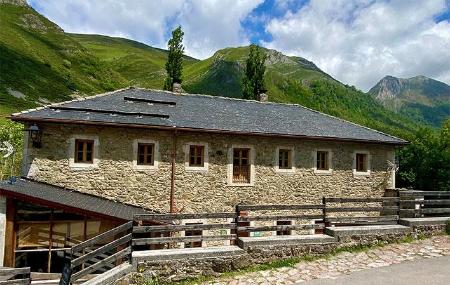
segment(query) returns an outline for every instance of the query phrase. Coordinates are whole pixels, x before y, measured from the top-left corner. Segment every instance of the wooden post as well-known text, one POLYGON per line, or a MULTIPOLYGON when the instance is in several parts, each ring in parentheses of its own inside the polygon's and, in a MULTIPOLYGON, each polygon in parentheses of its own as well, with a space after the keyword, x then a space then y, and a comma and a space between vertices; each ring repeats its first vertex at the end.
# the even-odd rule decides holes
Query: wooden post
POLYGON ((4 267, 15 267, 15 257, 16 237, 14 221, 15 213, 15 200, 11 198, 7 198, 6 203, 6 217, 5 238, 5 242, 4 267))
POLYGON ((49 239, 49 243, 48 260, 48 265, 47 272, 50 273, 51 271, 51 252, 53 240, 53 215, 54 211, 55 210, 51 209, 50 218, 50 224, 49 239))

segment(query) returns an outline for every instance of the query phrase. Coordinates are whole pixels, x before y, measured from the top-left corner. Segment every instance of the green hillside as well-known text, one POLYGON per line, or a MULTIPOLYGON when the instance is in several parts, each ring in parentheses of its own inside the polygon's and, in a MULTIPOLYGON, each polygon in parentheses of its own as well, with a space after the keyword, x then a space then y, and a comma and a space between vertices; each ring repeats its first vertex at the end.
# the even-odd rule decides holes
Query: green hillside
MULTIPOLYGON (((0 114, 6 115, 14 111, 52 102, 67 100, 74 96, 82 96, 115 89, 131 85, 152 88, 162 88, 165 75, 165 64, 167 51, 155 48, 130 40, 97 35, 68 34, 27 5, 21 6, 0 3, 0 50, 0 114)), ((403 116, 387 110, 373 98, 352 87, 344 85, 322 71, 310 61, 300 57, 286 56, 274 50, 265 50, 268 56, 265 79, 270 101, 301 104, 308 107, 399 136, 407 137, 418 126, 403 116)), ((240 85, 244 63, 248 53, 248 46, 219 50, 211 57, 201 61, 188 57, 184 57, 183 87, 187 92, 236 97, 241 97, 240 85)))
POLYGON ((386 76, 377 83, 374 87, 370 89, 368 93, 387 108, 413 120, 431 125, 435 127, 440 127, 444 120, 450 118, 450 86, 442 82, 423 76, 418 76, 406 79, 402 78, 398 78, 391 76, 386 76))
MULTIPOLYGON (((165 74, 165 64, 167 56, 167 51, 162 49, 154 48, 138 42, 126 39, 97 35, 67 34, 73 39, 79 43, 93 54, 100 59, 102 63, 119 74, 128 81, 127 85, 133 85, 148 88, 152 88, 163 89, 165 74)), ((199 60, 186 56, 184 57, 184 65, 187 67, 199 60)))
MULTIPOLYGON (((417 124, 401 115, 388 110, 371 97, 353 87, 345 85, 335 80, 312 63, 303 58, 286 56, 277 51, 265 49, 268 56, 265 80, 270 102, 296 103, 376 129, 407 138, 417 128, 417 124)), ((216 52, 211 58, 192 64, 184 70, 184 77, 183 88, 192 93, 202 93, 234 97, 241 96, 240 85, 244 63, 248 53, 249 47, 226 48, 216 52)))
POLYGON ((5 114, 18 110, 47 103, 70 99, 72 94, 92 94, 106 90, 112 90, 127 84, 126 80, 118 73, 106 67, 84 47, 65 33, 56 25, 39 14, 27 5, 0 4, 0 114, 5 114))

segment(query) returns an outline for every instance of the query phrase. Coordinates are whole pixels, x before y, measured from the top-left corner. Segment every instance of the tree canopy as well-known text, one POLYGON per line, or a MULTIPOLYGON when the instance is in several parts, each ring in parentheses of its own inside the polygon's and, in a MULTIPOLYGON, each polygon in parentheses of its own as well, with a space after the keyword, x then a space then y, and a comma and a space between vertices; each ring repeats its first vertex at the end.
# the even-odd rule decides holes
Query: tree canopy
POLYGON ((249 55, 246 61, 246 66, 244 76, 242 80, 242 90, 244 99, 258 99, 259 94, 265 92, 264 80, 265 66, 266 55, 262 49, 258 46, 254 44, 250 45, 249 55))
POLYGON ((407 187, 419 190, 450 191, 450 118, 443 123, 442 129, 438 132, 429 128, 423 128, 419 130, 409 146, 402 149, 399 153, 399 171, 397 176, 399 187, 407 187))
POLYGON ((167 76, 165 80, 164 87, 165 90, 172 90, 173 84, 182 82, 182 70, 183 68, 182 59, 184 51, 184 47, 182 43, 184 34, 180 25, 174 30, 172 32, 172 38, 168 42, 168 50, 169 52, 166 64, 166 68, 167 76))

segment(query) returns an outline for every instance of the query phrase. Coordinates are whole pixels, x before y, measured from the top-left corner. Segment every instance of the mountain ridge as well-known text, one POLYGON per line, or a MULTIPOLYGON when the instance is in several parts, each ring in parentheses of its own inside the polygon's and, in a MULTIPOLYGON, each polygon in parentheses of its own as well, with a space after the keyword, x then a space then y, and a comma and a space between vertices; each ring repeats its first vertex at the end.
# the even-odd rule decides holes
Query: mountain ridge
POLYGON ((408 78, 398 78, 390 75, 386 75, 377 84, 368 91, 368 94, 374 98, 384 106, 392 111, 409 116, 412 119, 437 127, 441 125, 444 120, 450 116, 450 86, 440 81, 421 75, 408 78))
MULTIPOLYGON (((64 31, 30 7, 7 4, 0 4, 0 23, 3 28, 0 32, 0 49, 7 52, 0 53, 0 72, 8 75, 0 77, 0 114, 6 115, 13 112, 45 104, 117 89, 129 86, 158 89, 163 89, 167 51, 149 46, 132 40, 98 35, 71 34, 64 31), (22 25, 23 17, 31 19, 26 26, 22 25)), ((287 56, 278 51, 263 49, 268 56, 265 81, 270 101, 281 103, 294 103, 374 129, 404 138, 412 134, 418 126, 403 116, 387 110, 373 98, 351 86, 343 84, 321 70, 312 62, 299 56, 287 56)), ((248 55, 248 47, 223 48, 209 58, 200 60, 184 56, 183 87, 189 93, 217 95, 237 98, 241 97, 241 82, 246 59, 248 55)))

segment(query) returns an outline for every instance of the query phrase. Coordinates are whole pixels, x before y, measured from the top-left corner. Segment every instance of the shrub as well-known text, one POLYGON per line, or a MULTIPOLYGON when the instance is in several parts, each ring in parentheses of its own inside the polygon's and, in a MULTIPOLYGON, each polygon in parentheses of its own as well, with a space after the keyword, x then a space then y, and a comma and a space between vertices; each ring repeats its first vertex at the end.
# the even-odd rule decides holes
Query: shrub
POLYGON ((446 231, 447 235, 450 235, 450 220, 448 220, 446 226, 446 231))

